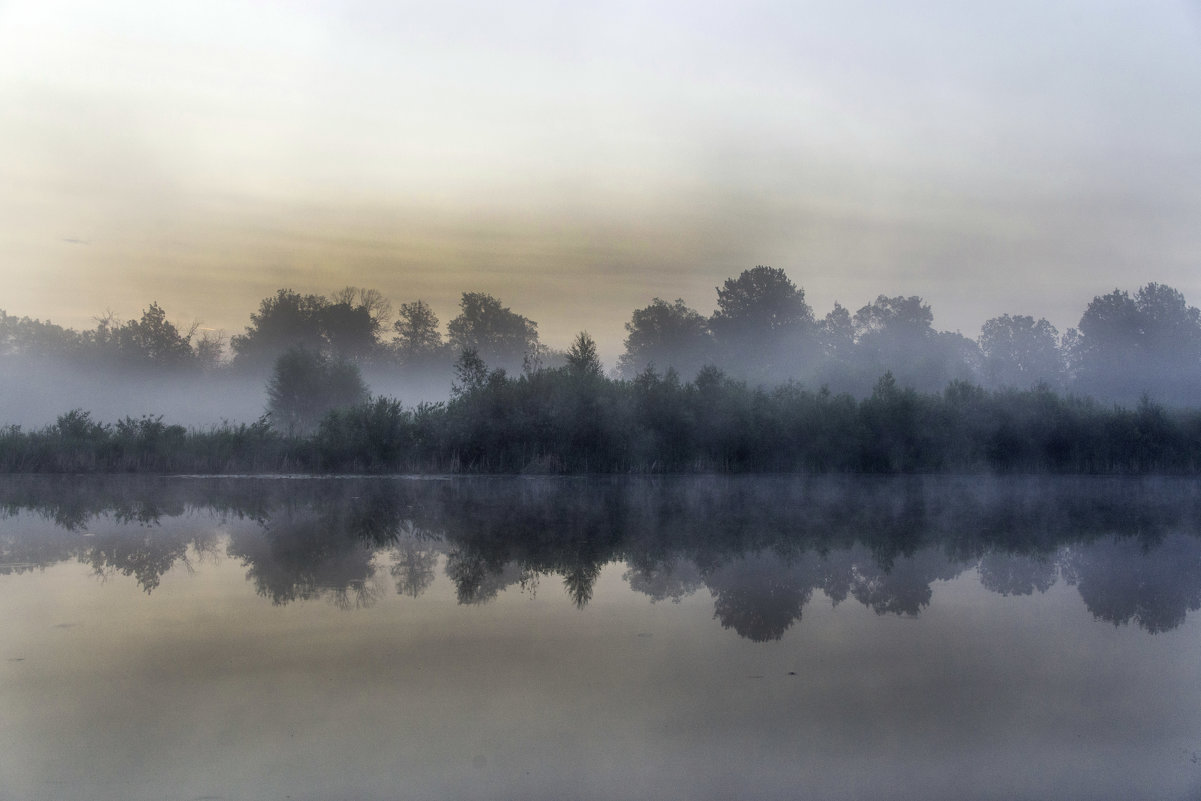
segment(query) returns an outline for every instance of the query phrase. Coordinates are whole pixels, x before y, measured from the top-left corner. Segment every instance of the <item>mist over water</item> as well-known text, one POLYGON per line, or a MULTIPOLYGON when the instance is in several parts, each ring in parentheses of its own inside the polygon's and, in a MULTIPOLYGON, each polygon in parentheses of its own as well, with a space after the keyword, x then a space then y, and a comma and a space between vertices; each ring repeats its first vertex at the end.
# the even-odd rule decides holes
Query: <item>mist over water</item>
POLYGON ((0 737, 12 758, 0 765, 2 784, 20 798, 261 797, 265 791, 312 799, 331 797, 727 798, 794 798, 800 789, 823 798, 1185 797, 1201 788, 1201 704, 1195 671, 1201 589, 1201 495, 1192 481, 1163 479, 765 478, 549 479, 60 479, 21 477, 0 480, 0 597, 6 637, 0 648, 0 737))
POLYGON ((862 7, 835 2, 728 4, 195 4, 0 1, 0 651, 0 801, 287 799, 1068 799, 1201 799, 1201 311, 1187 300, 1201 290, 1201 80, 1195 3, 978 2, 862 7))

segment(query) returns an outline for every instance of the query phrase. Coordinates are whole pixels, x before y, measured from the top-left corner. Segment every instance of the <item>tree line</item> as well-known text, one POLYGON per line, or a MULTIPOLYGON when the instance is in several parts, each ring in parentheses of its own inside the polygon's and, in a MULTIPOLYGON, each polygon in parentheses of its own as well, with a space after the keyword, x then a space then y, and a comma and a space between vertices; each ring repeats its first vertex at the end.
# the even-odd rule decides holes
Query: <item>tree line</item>
POLYGON ((325 412, 312 429, 282 428, 266 415, 254 424, 228 424, 191 431, 152 416, 105 424, 77 409, 40 430, 0 429, 0 471, 33 473, 130 472, 191 473, 320 472, 331 473, 638 473, 697 472, 906 473, 957 472, 1136 474, 1201 472, 1201 409, 1170 410, 1145 398, 1136 407, 1102 405, 1090 399, 1059 394, 1044 386, 1027 390, 991 390, 956 381, 939 393, 918 393, 886 373, 866 398, 791 385, 752 386, 708 366, 691 383, 649 367, 631 381, 604 376, 589 339, 582 334, 566 355, 567 365, 510 376, 501 369, 488 370, 470 351, 461 358, 452 399, 408 407, 389 397, 370 397, 325 412))
MULTIPOLYGON (((1045 387, 1132 405, 1144 394, 1167 406, 1193 406, 1201 395, 1201 313, 1175 288, 1152 282, 1131 293, 1118 289, 1089 301, 1077 326, 1061 334, 1048 320, 1007 313, 985 321, 977 338, 935 329, 932 309, 919 296, 881 296, 853 312, 839 304, 819 318, 783 270, 758 265, 716 287, 716 307, 708 317, 680 300, 655 299, 633 312, 625 327, 624 349, 610 375, 632 381, 649 368, 690 381, 708 366, 751 386, 796 383, 866 398, 881 375, 890 371, 900 386, 935 393, 958 379, 990 389, 1045 387)), ((32 365, 47 358, 106 369, 119 366, 158 372, 221 370, 266 375, 286 352, 298 349, 374 371, 392 371, 399 377, 434 374, 450 380, 454 363, 470 350, 489 368, 527 374, 564 365, 565 353, 541 343, 536 323, 485 292, 463 292, 457 315, 444 327, 426 300, 415 300, 396 307, 377 290, 349 288, 325 296, 282 289, 261 301, 244 331, 227 338, 199 327, 174 325, 155 302, 137 320, 122 322, 106 314, 92 330, 80 331, 0 311, 0 358, 32 365)))

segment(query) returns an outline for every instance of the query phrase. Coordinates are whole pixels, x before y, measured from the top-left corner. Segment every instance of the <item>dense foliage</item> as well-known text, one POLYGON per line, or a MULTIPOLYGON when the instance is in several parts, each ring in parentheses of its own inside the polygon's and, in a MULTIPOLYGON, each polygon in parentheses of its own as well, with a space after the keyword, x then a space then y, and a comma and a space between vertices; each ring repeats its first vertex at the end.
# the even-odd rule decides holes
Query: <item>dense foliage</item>
POLYGON ((567 351, 552 351, 538 339, 537 324, 484 293, 466 292, 444 338, 437 315, 423 300, 403 304, 391 325, 392 305, 378 291, 348 288, 327 297, 282 289, 261 302, 244 333, 231 337, 232 358, 226 359, 221 336, 172 324, 157 303, 129 323, 104 316, 94 330, 81 332, 0 312, 0 364, 10 377, 50 376, 55 363, 78 383, 53 401, 60 409, 87 405, 91 388, 129 382, 130 392, 200 374, 213 387, 226 375, 266 389, 263 420, 190 431, 151 415, 104 425, 79 408, 40 430, 0 429, 0 470, 11 472, 155 471, 208 473, 258 471, 578 472, 767 471, 905 473, 949 471, 991 471, 1108 473, 1198 472, 1201 455, 1201 313, 1171 287, 1151 283, 1131 295, 1119 289, 1091 301, 1078 326, 1062 336, 1047 320, 1007 313, 986 321, 977 340, 933 328, 934 312, 917 296, 882 296, 853 312, 839 304, 819 319, 784 271, 759 265, 717 287, 716 310, 708 318, 677 299, 634 310, 616 370, 606 375, 593 339, 583 332, 567 351), (389 397, 369 397, 367 385, 381 376, 395 388, 432 374, 447 400, 408 407, 389 397))
POLYGON ((1103 406, 1089 399, 1060 395, 1048 388, 991 391, 963 382, 951 382, 942 393, 918 393, 885 374, 865 399, 787 384, 773 388, 751 387, 709 366, 692 383, 648 369, 631 381, 603 377, 591 341, 583 334, 571 349, 568 366, 510 377, 501 370, 481 371, 479 358, 464 358, 463 382, 450 402, 409 407, 382 396, 328 412, 311 435, 286 435, 264 420, 192 432, 151 417, 101 425, 83 411, 73 411, 42 430, 26 432, 14 426, 0 431, 0 470, 8 472, 146 471, 204 473, 276 471, 349 472, 817 472, 913 473, 963 471, 1094 473, 1201 472, 1201 411, 1170 411, 1144 398, 1136 407, 1103 406))
MULTIPOLYGON (((1151 282, 1133 294, 1117 289, 1088 303, 1077 326, 1063 333, 1046 320, 1007 312, 985 321, 977 338, 935 328, 933 310, 918 296, 881 296, 853 311, 837 303, 823 318, 815 315, 802 290, 782 270, 758 265, 716 287, 715 310, 707 316, 678 299, 670 303, 658 298, 632 312, 614 374, 632 381, 650 367, 663 374, 671 368, 688 381, 709 365, 752 386, 774 387, 793 382, 866 398, 881 375, 890 370, 899 385, 932 394, 957 379, 993 389, 1039 386, 1133 406, 1144 394, 1170 407, 1192 407, 1201 399, 1201 314, 1177 289, 1151 282)), ((564 365, 566 354, 540 341, 537 324, 487 293, 462 292, 458 314, 443 328, 432 308, 423 299, 400 304, 393 321, 392 304, 377 291, 349 287, 327 297, 284 289, 262 300, 245 330, 228 338, 194 324, 181 328, 170 322, 162 308, 152 303, 137 321, 120 322, 111 315, 98 319, 95 330, 79 331, 0 311, 0 364, 12 373, 43 371, 51 364, 101 375, 133 371, 167 381, 185 374, 221 372, 262 378, 289 349, 302 348, 338 362, 353 363, 391 386, 404 381, 450 385, 454 362, 468 349, 490 368, 529 373, 564 365)))

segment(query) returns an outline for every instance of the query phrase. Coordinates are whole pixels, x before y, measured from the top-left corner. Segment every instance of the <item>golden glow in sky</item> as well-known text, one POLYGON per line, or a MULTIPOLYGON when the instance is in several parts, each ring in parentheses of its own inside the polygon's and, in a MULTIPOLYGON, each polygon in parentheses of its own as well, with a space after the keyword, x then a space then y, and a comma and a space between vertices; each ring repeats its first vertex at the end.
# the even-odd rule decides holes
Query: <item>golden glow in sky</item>
POLYGON ((632 311, 660 295, 710 312, 716 284, 760 263, 782 268, 801 286, 820 317, 838 300, 854 310, 879 294, 921 294, 934 307, 936 326, 975 335, 986 318, 1006 312, 1046 316, 1064 330, 1094 295, 1160 280, 1201 301, 1201 10, 1188 2, 944 2, 618 3, 408 4, 378 3, 81 3, 14 0, 0 8, 0 309, 79 327, 107 309, 127 319, 155 300, 174 318, 239 332, 260 299, 283 287, 324 294, 347 284, 377 288, 397 304, 423 297, 447 322, 462 291, 487 291, 538 323, 544 342, 562 347, 579 328, 591 330, 611 363, 632 311))

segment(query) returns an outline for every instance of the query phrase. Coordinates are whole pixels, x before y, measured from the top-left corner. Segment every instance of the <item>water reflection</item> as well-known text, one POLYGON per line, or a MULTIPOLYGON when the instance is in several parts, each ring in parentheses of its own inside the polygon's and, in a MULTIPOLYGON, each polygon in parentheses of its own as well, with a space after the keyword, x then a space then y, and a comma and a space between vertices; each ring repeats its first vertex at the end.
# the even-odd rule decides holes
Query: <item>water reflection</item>
POLYGON ((1095 618, 1156 633, 1174 629, 1201 606, 1201 489, 1188 480, 780 477, 619 478, 325 479, 52 478, 14 477, 0 481, 0 576, 76 559, 103 577, 128 576, 149 594, 172 568, 190 569, 191 559, 221 552, 238 561, 258 594, 277 605, 323 597, 344 608, 369 607, 385 592, 417 599, 434 584, 440 562, 461 604, 486 604, 511 587, 527 591, 560 583, 570 603, 584 609, 605 564, 624 563, 627 586, 654 601, 676 601, 707 588, 719 625, 753 641, 777 641, 801 621, 819 593, 836 605, 851 599, 881 615, 918 616, 936 601, 936 584, 974 570, 982 586, 1004 597, 1045 593, 1061 579, 1074 588, 1095 618))

